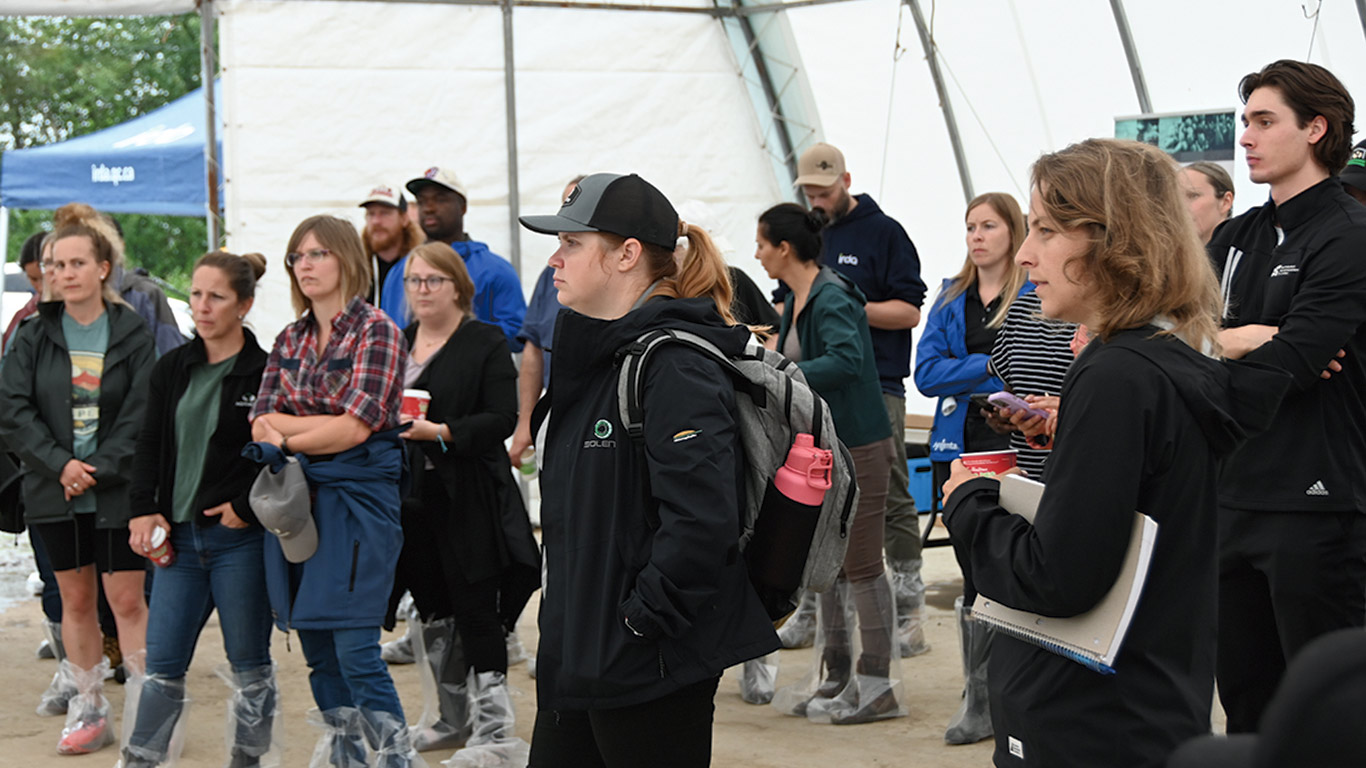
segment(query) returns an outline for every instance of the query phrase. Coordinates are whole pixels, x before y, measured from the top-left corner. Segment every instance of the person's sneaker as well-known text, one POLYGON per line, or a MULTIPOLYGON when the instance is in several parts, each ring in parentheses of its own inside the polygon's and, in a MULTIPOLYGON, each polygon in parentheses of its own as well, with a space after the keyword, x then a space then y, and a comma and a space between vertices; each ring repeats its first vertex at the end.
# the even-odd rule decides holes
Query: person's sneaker
POLYGON ((85 722, 81 722, 73 729, 64 732, 57 746, 57 753, 64 755, 74 755, 91 753, 100 749, 112 742, 112 735, 109 731, 105 717, 101 717, 85 722))

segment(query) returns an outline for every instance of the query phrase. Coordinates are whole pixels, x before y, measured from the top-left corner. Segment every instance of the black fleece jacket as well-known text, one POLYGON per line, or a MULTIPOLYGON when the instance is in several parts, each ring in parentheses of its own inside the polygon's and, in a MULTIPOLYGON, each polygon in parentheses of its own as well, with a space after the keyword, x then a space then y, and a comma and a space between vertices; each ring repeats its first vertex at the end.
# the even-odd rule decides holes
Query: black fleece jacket
POLYGON ((1208 732, 1214 678, 1217 580, 1216 463, 1251 432, 1264 427, 1290 377, 1272 367, 1251 363, 1214 361, 1150 327, 1119 332, 1108 341, 1093 341, 1072 366, 1062 388, 1057 443, 1043 475, 1046 488, 1033 526, 998 506, 998 481, 978 478, 963 484, 946 500, 945 519, 958 554, 980 592, 1010 606, 1048 616, 1069 617, 1092 609, 1116 581, 1129 541, 1134 510, 1152 517, 1159 526, 1147 580, 1112 676, 1104 676, 1029 643, 998 634, 992 650, 989 671, 998 766, 1115 766, 1156 768, 1185 739, 1208 732), (1023 761, 1011 756, 1012 738, 1023 751, 1023 761))
POLYGON ((1226 327, 1265 323, 1280 328, 1274 338, 1245 357, 1289 371, 1294 380, 1269 429, 1245 443, 1226 463, 1220 483, 1220 503, 1231 508, 1272 511, 1366 511, 1366 373, 1366 208, 1346 194, 1337 178, 1329 178, 1278 206, 1272 200, 1221 225, 1208 246, 1217 273, 1221 275, 1227 304, 1226 327), (1341 371, 1326 381, 1319 376, 1340 349, 1346 350, 1341 371))
MULTIPOLYGON (((251 441, 251 427, 248 416, 254 403, 267 357, 250 330, 244 328, 245 342, 231 370, 223 380, 215 430, 208 444, 203 472, 195 503, 195 522, 202 527, 219 524, 221 518, 205 516, 202 511, 229 501, 239 518, 252 525, 258 524, 248 501, 248 494, 260 467, 241 455, 243 447, 251 441)), ((170 522, 177 457, 175 433, 176 409, 188 385, 191 366, 207 361, 204 342, 196 335, 190 342, 174 349, 158 360, 151 374, 145 420, 138 437, 130 490, 130 501, 135 514, 161 513, 170 522)))

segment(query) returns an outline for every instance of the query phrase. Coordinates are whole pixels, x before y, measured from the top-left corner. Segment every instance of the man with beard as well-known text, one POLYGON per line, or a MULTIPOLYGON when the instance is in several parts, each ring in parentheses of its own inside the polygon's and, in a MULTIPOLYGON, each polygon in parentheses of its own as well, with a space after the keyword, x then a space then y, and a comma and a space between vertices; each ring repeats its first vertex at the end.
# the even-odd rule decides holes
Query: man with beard
MULTIPOLYGON (((419 224, 428 241, 446 242, 463 258, 475 288, 473 300, 475 315, 479 320, 497 325, 502 329, 513 352, 521 351, 523 344, 516 337, 523 324, 526 306, 519 277, 509 262, 491 251, 485 243, 471 240, 462 227, 469 195, 452 170, 432 166, 422 176, 408 182, 406 187, 416 198, 419 224)), ((401 297, 403 266, 401 260, 387 278, 385 288, 401 297)), ((401 308, 406 313, 406 301, 401 308)))
MULTIPOLYGON (((920 576, 921 544, 917 510, 908 490, 909 479, 905 451, 905 377, 910 374, 911 330, 918 325, 926 288, 920 277, 918 253, 901 225, 881 210, 869 194, 850 194, 851 177, 839 148, 819 142, 801 154, 796 182, 812 209, 821 211, 828 221, 823 233, 822 263, 844 274, 863 292, 883 398, 893 432, 896 455, 892 463, 885 521, 885 549, 892 568, 897 603, 899 652, 905 658, 928 650, 921 625, 924 609, 924 586, 920 576)), ((810 644, 814 629, 814 601, 803 600, 802 610, 779 632, 786 648, 810 644)), ((779 302, 788 289, 780 285, 774 299, 779 302)))
POLYGON ((371 304, 380 308, 400 327, 406 326, 408 321, 402 311, 403 292, 401 280, 393 290, 387 290, 386 280, 392 269, 410 250, 424 241, 421 230, 407 215, 408 204, 401 192, 387 185, 375 185, 360 206, 365 209, 365 225, 362 231, 362 240, 370 262, 372 281, 371 304))

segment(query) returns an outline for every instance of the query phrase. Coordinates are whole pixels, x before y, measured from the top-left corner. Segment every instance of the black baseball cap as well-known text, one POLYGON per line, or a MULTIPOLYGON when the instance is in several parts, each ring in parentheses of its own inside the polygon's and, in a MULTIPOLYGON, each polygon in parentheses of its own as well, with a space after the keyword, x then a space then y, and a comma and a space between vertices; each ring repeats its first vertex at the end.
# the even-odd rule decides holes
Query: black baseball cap
POLYGON ((635 239, 672 250, 677 243, 679 220, 676 211, 668 200, 657 188, 635 174, 624 175, 600 173, 587 176, 581 180, 564 201, 558 213, 554 215, 523 216, 518 219, 524 227, 539 233, 554 235, 564 232, 603 232, 635 239))
POLYGON ((1366 139, 1354 146, 1349 160, 1338 176, 1342 184, 1348 185, 1362 191, 1366 191, 1366 139))

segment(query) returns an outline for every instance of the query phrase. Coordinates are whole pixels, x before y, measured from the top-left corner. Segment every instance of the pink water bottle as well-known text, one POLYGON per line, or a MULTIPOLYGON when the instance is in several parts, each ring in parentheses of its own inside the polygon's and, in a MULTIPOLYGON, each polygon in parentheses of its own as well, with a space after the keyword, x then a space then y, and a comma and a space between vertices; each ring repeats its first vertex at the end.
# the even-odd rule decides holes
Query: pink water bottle
POLYGON ((813 435, 806 433, 798 433, 783 466, 778 469, 774 481, 775 487, 787 497, 799 503, 811 506, 820 506, 823 502, 826 491, 832 487, 831 476, 833 458, 832 451, 815 447, 813 435))

